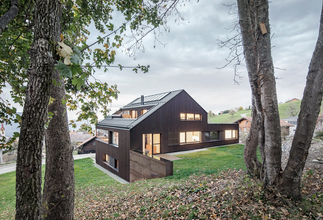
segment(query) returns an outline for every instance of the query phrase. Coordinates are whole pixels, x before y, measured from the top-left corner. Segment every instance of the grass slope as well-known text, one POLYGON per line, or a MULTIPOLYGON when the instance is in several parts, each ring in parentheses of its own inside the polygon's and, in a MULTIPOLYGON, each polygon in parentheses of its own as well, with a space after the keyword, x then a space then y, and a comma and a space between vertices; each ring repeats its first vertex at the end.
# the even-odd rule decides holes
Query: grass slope
MULTIPOLYGON (((236 121, 242 117, 241 115, 246 114, 246 116, 252 117, 251 116, 251 110, 237 110, 234 115, 228 114, 217 115, 212 117, 209 117, 208 120, 209 123, 231 123, 235 121, 236 121)), ((301 100, 297 101, 295 101, 287 103, 282 103, 278 105, 280 118, 281 119, 292 117, 292 112, 294 112, 298 113, 300 108, 301 100)))
MULTIPOLYGON (((135 182, 130 184, 121 184, 93 166, 93 160, 89 158, 75 161, 75 219, 210 219, 260 219, 318 219, 323 212, 322 204, 323 200, 323 181, 320 177, 323 173, 318 173, 314 171, 307 172, 303 184, 304 201, 295 202, 283 197, 264 192, 260 183, 249 179, 244 170, 243 155, 244 145, 231 145, 213 148, 193 153, 177 155, 181 160, 174 161, 174 175, 169 177, 135 182)), ((15 172, 0 175, 0 219, 14 219, 15 189, 15 172)))

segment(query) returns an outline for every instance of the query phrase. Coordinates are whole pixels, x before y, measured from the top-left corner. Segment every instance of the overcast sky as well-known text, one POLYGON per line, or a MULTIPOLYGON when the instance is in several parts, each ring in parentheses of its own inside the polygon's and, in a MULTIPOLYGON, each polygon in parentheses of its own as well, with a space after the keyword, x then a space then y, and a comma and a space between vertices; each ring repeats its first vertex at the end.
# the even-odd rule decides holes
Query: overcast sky
MULTIPOLYGON (((228 8, 221 3, 234 2, 226 0, 219 1, 201 0, 197 4, 196 0, 192 0, 183 6, 178 8, 185 20, 176 24, 173 17, 168 20, 170 32, 162 32, 158 39, 166 45, 157 44, 154 49, 154 35, 149 35, 144 39, 145 53, 137 52, 136 59, 118 52, 116 62, 127 66, 150 65, 149 73, 135 73, 126 69, 120 71, 116 68, 111 68, 108 72, 96 71, 95 77, 110 84, 117 84, 120 93, 119 98, 110 105, 112 113, 141 95, 147 95, 181 89, 185 90, 207 111, 211 110, 215 113, 224 110, 242 106, 246 107, 251 105, 251 94, 245 66, 239 69, 240 73, 243 77, 240 81, 240 85, 235 85, 233 80, 234 74, 233 66, 229 66, 223 69, 218 69, 226 64, 226 60, 229 50, 217 46, 217 39, 224 40, 233 33, 229 29, 237 20, 236 14, 232 16, 228 14, 228 8)), ((270 1, 270 19, 272 38, 272 55, 276 69, 278 101, 283 102, 293 98, 302 98, 308 68, 318 35, 319 24, 322 0, 285 0, 281 1, 270 1)), ((69 113, 69 119, 76 119, 75 113, 69 113)), ((96 35, 90 35, 90 40, 96 41, 96 35)), ((2 93, 3 98, 9 99, 8 95, 2 93)))
MULTIPOLYGON (((221 4, 229 1, 201 1, 197 2, 192 0, 182 7, 178 8, 186 20, 176 24, 173 18, 169 19, 170 32, 164 33, 158 39, 166 45, 157 44, 154 49, 154 35, 147 36, 144 40, 145 52, 137 52, 136 59, 119 54, 118 62, 124 65, 150 65, 150 71, 145 74, 139 73, 137 74, 129 70, 110 69, 107 73, 96 71, 95 77, 110 84, 117 84, 120 92, 119 98, 111 104, 112 113, 141 95, 147 95, 181 89, 185 90, 207 111, 212 110, 215 114, 222 110, 241 106, 246 107, 251 105, 251 96, 248 79, 245 67, 239 69, 242 78, 239 85, 235 85, 233 80, 234 72, 233 67, 229 66, 223 69, 217 69, 226 64, 226 60, 229 50, 217 46, 217 39, 224 40, 231 34, 230 28, 238 17, 228 15, 228 8, 221 4)), ((318 0, 305 1, 301 0, 285 0, 283 1, 271 1, 270 6, 270 18, 272 38, 272 52, 275 68, 275 73, 278 78, 277 82, 278 102, 284 102, 292 98, 302 98, 308 68, 318 35, 320 13, 322 1, 318 0)))

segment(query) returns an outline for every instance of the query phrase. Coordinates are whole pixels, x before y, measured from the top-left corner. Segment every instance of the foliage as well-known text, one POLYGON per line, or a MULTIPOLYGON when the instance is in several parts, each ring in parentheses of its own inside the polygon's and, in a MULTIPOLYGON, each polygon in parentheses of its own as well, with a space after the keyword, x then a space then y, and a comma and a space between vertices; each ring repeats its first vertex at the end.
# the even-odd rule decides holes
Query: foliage
MULTIPOLYGON (((62 31, 61 38, 62 42, 58 42, 61 46, 73 48, 73 53, 70 57, 71 63, 64 64, 65 56, 61 55, 61 60, 55 66, 66 80, 67 100, 61 100, 65 103, 69 103, 69 110, 79 109, 77 121, 88 119, 92 124, 96 123, 98 113, 105 115, 109 113, 108 105, 113 99, 117 99, 119 92, 115 84, 110 86, 105 82, 100 82, 93 77, 96 68, 106 71, 114 66, 120 69, 129 68, 120 64, 113 66, 118 49, 124 44, 124 38, 128 38, 127 42, 133 44, 125 51, 134 53, 135 50, 142 48, 142 38, 162 25, 166 29, 166 18, 173 13, 178 13, 176 7, 179 0, 173 1, 168 0, 160 2, 151 0, 122 0, 112 1, 100 0, 83 1, 61 0, 63 10, 62 15, 62 31), (89 35, 91 25, 100 33, 96 42, 90 43, 89 35), (127 31, 130 31, 131 35, 127 36, 127 31)), ((4 92, 3 88, 10 86, 11 97, 14 102, 23 106, 27 80, 26 71, 29 66, 29 57, 28 53, 32 40, 32 21, 34 1, 30 0, 20 0, 20 12, 14 21, 10 23, 1 35, 0 48, 0 94, 4 92)), ((0 110, 7 115, 0 115, 1 122, 10 123, 14 120, 20 121, 20 116, 16 113, 16 109, 9 105, 9 101, 0 99, 0 110)), ((0 16, 6 12, 11 4, 10 0, 5 0, 0 6, 0 16)), ((138 65, 131 68, 137 73, 138 71, 147 72, 149 66, 138 65)))

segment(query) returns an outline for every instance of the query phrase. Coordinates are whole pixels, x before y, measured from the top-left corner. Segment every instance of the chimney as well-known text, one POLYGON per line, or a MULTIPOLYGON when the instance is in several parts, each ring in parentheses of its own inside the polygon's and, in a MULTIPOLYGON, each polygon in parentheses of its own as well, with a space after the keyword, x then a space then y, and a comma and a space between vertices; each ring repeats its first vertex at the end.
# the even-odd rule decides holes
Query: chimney
POLYGON ((141 105, 144 105, 144 95, 141 95, 141 105))

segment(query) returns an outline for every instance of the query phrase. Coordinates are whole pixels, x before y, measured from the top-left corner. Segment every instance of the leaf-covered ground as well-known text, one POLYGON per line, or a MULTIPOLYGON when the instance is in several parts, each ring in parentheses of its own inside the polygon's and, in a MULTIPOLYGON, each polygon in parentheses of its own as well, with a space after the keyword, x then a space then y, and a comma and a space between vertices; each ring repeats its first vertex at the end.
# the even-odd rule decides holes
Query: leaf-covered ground
POLYGON ((294 201, 271 191, 273 190, 264 191, 260 183, 249 178, 243 170, 228 170, 217 174, 206 175, 204 174, 195 174, 184 180, 174 180, 166 178, 162 181, 154 180, 141 181, 130 184, 122 185, 116 184, 92 189, 90 186, 76 191, 76 197, 75 218, 78 219, 323 219, 323 170, 312 170, 304 171, 303 188, 302 187, 303 198, 299 201, 294 201))

